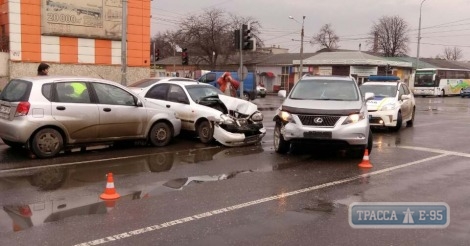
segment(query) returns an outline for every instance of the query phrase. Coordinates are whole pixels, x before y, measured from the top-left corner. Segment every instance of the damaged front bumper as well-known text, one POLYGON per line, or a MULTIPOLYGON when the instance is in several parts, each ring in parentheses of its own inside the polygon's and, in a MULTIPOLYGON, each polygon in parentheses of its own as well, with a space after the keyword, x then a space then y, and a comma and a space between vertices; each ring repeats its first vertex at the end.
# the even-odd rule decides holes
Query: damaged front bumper
MULTIPOLYGON (((214 132, 213 136, 215 140, 226 146, 232 147, 239 146, 251 145, 260 142, 263 137, 264 137, 266 133, 266 129, 263 127, 259 128, 256 134, 251 135, 246 133, 236 132, 232 132, 228 131, 218 124, 214 124, 214 132)), ((232 128, 227 128, 230 129, 232 128)))

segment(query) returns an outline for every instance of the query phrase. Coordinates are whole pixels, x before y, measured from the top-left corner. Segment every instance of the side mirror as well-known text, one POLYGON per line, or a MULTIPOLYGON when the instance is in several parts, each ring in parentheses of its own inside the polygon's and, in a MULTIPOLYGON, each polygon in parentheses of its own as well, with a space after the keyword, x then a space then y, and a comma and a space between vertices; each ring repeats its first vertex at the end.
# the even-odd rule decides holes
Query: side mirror
POLYGON ((287 95, 287 91, 285 90, 281 90, 278 92, 278 96, 281 97, 285 98, 287 95))
POLYGON ((365 101, 371 100, 372 99, 375 97, 375 94, 370 92, 366 92, 364 97, 365 101))
POLYGON ((137 99, 136 106, 139 107, 143 107, 143 103, 142 102, 140 99, 137 99))

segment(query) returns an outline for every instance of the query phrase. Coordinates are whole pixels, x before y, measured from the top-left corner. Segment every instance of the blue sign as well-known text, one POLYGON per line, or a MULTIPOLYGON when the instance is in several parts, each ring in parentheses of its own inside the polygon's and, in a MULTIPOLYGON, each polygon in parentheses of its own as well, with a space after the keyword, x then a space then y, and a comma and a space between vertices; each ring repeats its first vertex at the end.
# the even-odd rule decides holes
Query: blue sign
POLYGON ((349 208, 349 223, 352 228, 368 228, 372 229, 381 228, 445 228, 449 225, 450 219, 450 210, 448 204, 441 202, 406 202, 402 203, 394 202, 383 203, 377 202, 358 202, 350 204, 349 208))

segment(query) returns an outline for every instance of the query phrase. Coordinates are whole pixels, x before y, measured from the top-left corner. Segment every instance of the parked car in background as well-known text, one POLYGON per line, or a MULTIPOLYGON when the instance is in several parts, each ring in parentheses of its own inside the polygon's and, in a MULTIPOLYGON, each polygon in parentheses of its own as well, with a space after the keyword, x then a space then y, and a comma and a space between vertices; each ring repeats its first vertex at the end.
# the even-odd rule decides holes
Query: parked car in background
POLYGON ((99 143, 112 143, 122 140, 145 140, 155 146, 164 146, 170 143, 173 137, 180 133, 181 121, 175 117, 175 113, 164 108, 150 107, 127 88, 115 82, 99 79, 80 77, 65 77, 43 76, 41 77, 25 77, 11 80, 6 86, 0 95, 0 137, 4 143, 14 148, 27 147, 38 157, 43 158, 56 156, 61 151, 76 146, 86 146, 99 143))
POLYGON ((267 92, 265 87, 264 87, 260 85, 258 85, 257 88, 257 95, 261 97, 262 98, 266 97, 267 92))
POLYGON ((393 76, 370 76, 369 81, 361 85, 360 88, 363 96, 368 92, 374 93, 374 98, 368 101, 367 105, 369 113, 370 126, 381 127, 387 127, 393 131, 397 131, 400 129, 404 122, 406 122, 406 126, 411 127, 414 121, 416 108, 414 95, 405 83, 399 81, 399 77, 393 76))
MULTIPOLYGON (((253 100, 257 98, 256 78, 255 74, 252 72, 248 72, 247 76, 246 77, 243 81, 243 99, 248 100, 253 100)), ((218 88, 219 88, 219 86, 217 82, 217 79, 221 77, 225 72, 220 72, 212 71, 214 72, 209 72, 203 75, 199 78, 197 79, 199 82, 206 83, 210 84, 218 88)), ((238 77, 238 73, 236 72, 230 72, 233 79, 238 80, 236 81, 242 82, 238 77)), ((240 87, 237 92, 239 97, 241 94, 240 87)))
POLYGON ((275 117, 274 142, 275 151, 279 153, 285 153, 289 151, 292 144, 307 143, 319 146, 334 146, 343 147, 353 151, 355 155, 362 156, 367 148, 370 154, 372 150, 373 140, 369 125, 366 101, 372 99, 374 95, 371 93, 367 93, 364 98, 361 96, 360 91, 355 80, 351 77, 333 76, 312 76, 306 75, 299 81, 295 85, 287 97, 285 96, 286 90, 279 93, 286 98, 278 110, 275 117))
POLYGON ((226 146, 240 146, 258 143, 263 137, 266 131, 263 125, 263 114, 258 110, 256 105, 250 102, 237 98, 224 95, 221 91, 212 85, 201 83, 197 81, 168 81, 164 82, 157 82, 145 88, 131 87, 131 90, 138 92, 140 96, 144 98, 147 104, 159 107, 165 107, 176 112, 182 123, 182 129, 197 133, 201 142, 208 143, 215 140, 226 146))

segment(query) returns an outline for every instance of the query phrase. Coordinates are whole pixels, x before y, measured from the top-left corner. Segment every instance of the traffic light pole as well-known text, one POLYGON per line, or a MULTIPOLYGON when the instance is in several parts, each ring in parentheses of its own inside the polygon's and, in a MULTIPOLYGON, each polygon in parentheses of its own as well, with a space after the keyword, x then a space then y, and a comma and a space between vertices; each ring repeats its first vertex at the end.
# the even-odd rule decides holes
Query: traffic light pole
POLYGON ((243 78, 243 58, 242 54, 243 46, 243 25, 241 25, 240 30, 240 43, 239 47, 240 55, 240 66, 239 71, 242 71, 242 75, 241 78, 239 78, 240 80, 240 98, 243 99, 244 93, 243 83, 243 79, 240 79, 243 78))

